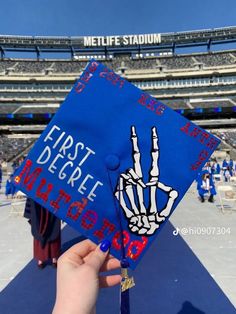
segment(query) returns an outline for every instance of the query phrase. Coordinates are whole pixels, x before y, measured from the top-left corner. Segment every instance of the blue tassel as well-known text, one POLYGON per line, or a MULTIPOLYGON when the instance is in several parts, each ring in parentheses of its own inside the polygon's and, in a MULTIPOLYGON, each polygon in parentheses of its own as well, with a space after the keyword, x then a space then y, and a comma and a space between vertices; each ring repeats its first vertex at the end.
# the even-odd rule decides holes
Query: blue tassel
POLYGON ((123 292, 121 292, 121 296, 120 309, 120 314, 130 314, 130 310, 129 293, 129 289, 123 292))
MULTIPOLYGON (((126 290, 122 292, 122 288, 120 291, 120 314, 130 314, 130 306, 129 293, 129 289, 126 290)), ((125 260, 127 259, 123 259, 122 261, 121 259, 121 267, 123 275, 125 273, 126 273, 129 266, 129 263, 125 260)), ((123 276, 121 284, 121 289, 122 287, 122 283, 126 280, 123 276)))
MULTIPOLYGON (((125 257, 125 249, 124 244, 123 231, 121 219, 120 202, 119 203, 119 207, 117 206, 117 202, 115 197, 113 197, 114 203, 114 207, 116 211, 120 227, 121 253, 122 258, 120 264, 121 262, 121 266, 122 278, 120 292, 120 314, 130 314, 130 307, 129 292, 129 288, 133 287, 134 286, 134 282, 133 278, 129 278, 128 276, 128 272, 129 264, 126 258, 125 257), (125 289, 121 289, 124 288, 125 285, 125 289)), ((108 175, 110 187, 113 195, 114 196, 113 190, 114 192, 111 176, 108 168, 108 175)))

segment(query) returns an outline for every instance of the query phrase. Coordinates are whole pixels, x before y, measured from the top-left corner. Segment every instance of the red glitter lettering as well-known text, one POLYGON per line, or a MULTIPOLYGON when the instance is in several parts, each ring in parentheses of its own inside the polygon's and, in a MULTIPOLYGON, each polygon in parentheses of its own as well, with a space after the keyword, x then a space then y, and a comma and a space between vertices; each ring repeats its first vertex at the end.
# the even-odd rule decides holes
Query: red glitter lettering
POLYGON ((159 105, 156 110, 156 114, 158 115, 162 115, 164 113, 165 107, 164 105, 159 105))
POLYGON ((59 195, 57 199, 53 201, 50 202, 50 204, 55 210, 56 211, 60 208, 59 203, 59 202, 64 201, 64 203, 68 203, 70 200, 71 198, 72 197, 63 190, 61 188, 59 191, 59 195))
POLYGON ((48 197, 53 188, 53 184, 49 183, 47 187, 45 192, 42 192, 43 187, 45 186, 47 181, 46 180, 45 178, 42 178, 40 183, 36 191, 36 196, 40 198, 45 202, 49 201, 48 200, 48 197))
POLYGON ((96 62, 94 61, 89 65, 88 70, 89 72, 94 73, 96 70, 99 64, 96 62))
POLYGON ((140 98, 138 99, 138 103, 144 106, 146 106, 147 109, 154 112, 154 113, 158 115, 162 115, 164 112, 166 108, 165 105, 161 104, 161 102, 158 106, 158 101, 150 96, 145 94, 141 94, 140 98))
POLYGON ((146 105, 146 102, 149 96, 145 94, 141 94, 141 96, 138 101, 138 103, 140 103, 142 105, 146 105))
POLYGON ((85 86, 85 84, 83 84, 83 83, 79 81, 76 86, 75 89, 76 93, 80 93, 84 90, 85 86))
POLYGON ((28 159, 25 164, 21 172, 17 177, 17 180, 15 180, 16 183, 20 183, 21 180, 24 175, 25 175, 25 177, 23 183, 25 186, 26 184, 26 188, 29 192, 33 187, 35 182, 42 171, 42 168, 35 168, 35 169, 31 174, 30 172, 32 164, 33 164, 31 160, 28 159))
POLYGON ((199 142, 202 144, 204 144, 206 139, 208 139, 210 135, 208 133, 204 132, 203 131, 200 137, 199 142))
POLYGON ((146 108, 152 111, 156 110, 155 109, 155 105, 157 104, 157 101, 153 99, 150 99, 150 101, 147 105, 146 107, 148 107, 146 108))
POLYGON ((103 219, 103 224, 100 230, 96 230, 94 233, 95 236, 98 237, 99 241, 103 240, 105 237, 106 236, 112 233, 115 229, 115 225, 109 222, 109 220, 105 219, 103 219))
POLYGON ((217 139, 216 139, 212 137, 211 137, 209 141, 207 142, 206 146, 211 149, 214 149, 215 147, 218 143, 217 139))
POLYGON ((197 137, 201 132, 201 130, 200 129, 195 127, 189 135, 192 137, 197 137))
POLYGON ((81 220, 81 224, 82 228, 87 229, 85 230, 89 230, 93 228, 96 223, 98 218, 98 214, 94 211, 90 210, 87 210, 83 215, 81 220))
POLYGON ((130 238, 129 234, 128 232, 124 230, 123 233, 123 238, 121 232, 119 231, 115 234, 112 240, 112 245, 116 250, 120 250, 121 248, 121 242, 123 239, 123 244, 125 248, 129 242, 130 238))
POLYGON ((206 150, 202 150, 199 155, 198 158, 198 159, 191 167, 192 170, 197 170, 202 163, 207 159, 209 154, 206 150))
POLYGON ((132 241, 129 246, 128 249, 127 256, 132 259, 135 260, 138 258, 147 244, 148 243, 148 239, 146 237, 142 236, 142 241, 136 240, 132 241))
POLYGON ((121 80, 123 79, 119 80, 120 81, 119 88, 122 88, 124 86, 125 80, 121 80))
POLYGON ((81 80, 87 83, 88 83, 91 78, 93 75, 91 73, 87 72, 85 72, 83 76, 82 75, 81 80))
POLYGON ((187 134, 189 133, 189 129, 191 125, 191 124, 189 121, 184 127, 180 128, 181 131, 187 134))
POLYGON ((77 220, 86 206, 88 202, 89 201, 85 198, 82 198, 82 202, 76 201, 71 204, 67 212, 67 215, 65 215, 75 221, 77 220))
MULTIPOLYGON (((197 127, 193 127, 193 126, 190 121, 185 126, 181 127, 180 130, 191 137, 195 138, 198 142, 210 149, 214 149, 215 147, 215 146, 220 142, 208 133, 206 132, 197 127)), ((195 169, 195 166, 194 167, 195 169)))

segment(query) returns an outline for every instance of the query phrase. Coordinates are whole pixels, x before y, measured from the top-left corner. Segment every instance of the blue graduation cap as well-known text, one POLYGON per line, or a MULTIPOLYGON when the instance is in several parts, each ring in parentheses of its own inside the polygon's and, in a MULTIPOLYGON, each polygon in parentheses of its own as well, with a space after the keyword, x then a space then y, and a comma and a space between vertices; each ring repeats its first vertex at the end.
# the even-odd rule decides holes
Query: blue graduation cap
POLYGON ((102 64, 95 61, 91 61, 22 164, 15 174, 15 185, 30 197, 96 243, 100 242, 105 238, 111 240, 111 254, 120 259, 125 256, 131 268, 135 268, 148 248, 180 201, 195 178, 219 143, 217 138, 205 131, 124 79, 102 64))

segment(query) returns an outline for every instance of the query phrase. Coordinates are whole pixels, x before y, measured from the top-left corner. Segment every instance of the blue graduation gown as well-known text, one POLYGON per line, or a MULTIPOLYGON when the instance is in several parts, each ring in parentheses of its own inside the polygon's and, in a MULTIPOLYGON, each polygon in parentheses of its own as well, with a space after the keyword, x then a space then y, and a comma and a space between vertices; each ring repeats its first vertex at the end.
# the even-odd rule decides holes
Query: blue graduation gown
MULTIPOLYGON (((202 177, 204 174, 209 173, 209 172, 205 170, 206 171, 202 171, 198 176, 197 181, 197 188, 198 192, 201 197, 205 195, 204 194, 208 193, 208 190, 206 190, 203 188, 202 187, 202 181, 203 183, 202 177)), ((211 175, 210 174, 209 183, 211 187, 209 191, 211 195, 216 195, 216 191, 214 183, 211 175)))

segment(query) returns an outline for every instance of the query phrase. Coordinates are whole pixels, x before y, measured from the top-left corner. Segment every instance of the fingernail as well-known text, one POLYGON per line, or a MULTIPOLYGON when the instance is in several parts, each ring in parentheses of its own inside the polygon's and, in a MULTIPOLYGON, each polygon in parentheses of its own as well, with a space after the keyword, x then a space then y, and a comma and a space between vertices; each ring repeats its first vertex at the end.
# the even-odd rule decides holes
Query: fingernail
POLYGON ((111 242, 108 240, 103 240, 100 245, 100 250, 104 252, 107 252, 109 249, 111 245, 111 242))

